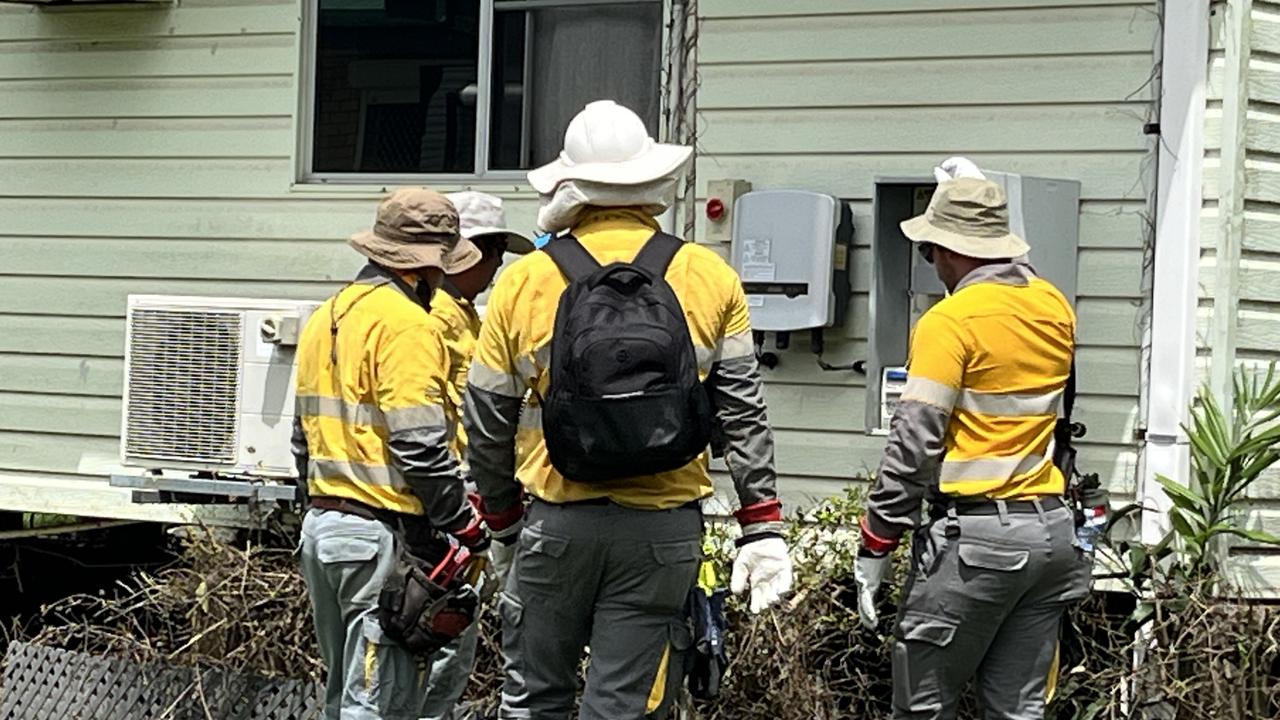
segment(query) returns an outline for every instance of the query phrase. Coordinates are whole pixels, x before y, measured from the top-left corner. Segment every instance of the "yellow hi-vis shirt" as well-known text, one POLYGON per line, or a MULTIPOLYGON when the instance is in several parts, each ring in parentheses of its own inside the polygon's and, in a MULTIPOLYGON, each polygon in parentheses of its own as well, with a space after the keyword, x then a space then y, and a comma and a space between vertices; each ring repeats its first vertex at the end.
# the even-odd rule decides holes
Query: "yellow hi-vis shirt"
POLYGON ((455 296, 448 288, 442 288, 433 294, 431 304, 431 314, 445 325, 443 339, 448 358, 448 384, 446 390, 446 414, 455 432, 452 448, 459 459, 465 459, 466 435, 461 422, 469 369, 481 328, 481 319, 473 303, 467 299, 455 296))
POLYGON ((922 317, 915 328, 903 401, 917 401, 951 412, 944 441, 945 451, 938 473, 939 490, 948 495, 1009 499, 1063 494, 1065 479, 1053 462, 1054 444, 1053 434, 1074 351, 1075 316, 1066 298, 1049 282, 1030 275, 1023 285, 1002 282, 1001 270, 977 270, 953 294, 939 302, 922 317))
POLYGON ((888 439, 862 522, 863 545, 878 552, 892 549, 904 533, 919 525, 923 499, 939 500, 938 494, 959 498, 1020 499, 1059 495, 1065 491, 1065 479, 1053 462, 1055 428, 1074 353, 1075 316, 1066 298, 1051 284, 1037 277, 1029 264, 1007 262, 980 266, 961 280, 952 294, 933 307, 919 320, 913 332, 907 381, 891 424, 888 439))
MULTIPOLYGON (((471 387, 509 398, 523 398, 526 388, 533 387, 541 397, 549 390, 550 342, 560 297, 568 283, 548 254, 539 252, 524 257, 503 272, 490 296, 469 379, 471 387)), ((683 306, 698 359, 700 376, 705 379, 716 362, 754 357, 748 310, 740 279, 728 264, 712 250, 689 243, 676 254, 665 276, 683 306)), ((670 509, 712 494, 706 454, 681 469, 604 485, 587 485, 567 480, 551 466, 542 434, 541 413, 535 397, 522 409, 516 434, 517 478, 533 496, 555 503, 608 498, 622 505, 643 509, 670 509)), ((595 209, 581 219, 572 232, 599 263, 630 262, 659 227, 652 217, 633 209, 595 209)), ((473 470, 478 450, 474 437, 470 448, 473 470)))
POLYGON ((407 483, 403 468, 396 464, 390 445, 392 433, 423 444, 422 457, 447 444, 449 435, 445 411, 448 360, 439 321, 393 284, 375 279, 353 283, 321 306, 308 321, 299 340, 297 356, 297 405, 309 452, 308 477, 310 495, 351 499, 372 507, 416 515, 424 514, 423 502, 407 483), (336 323, 336 349, 331 328, 336 323))

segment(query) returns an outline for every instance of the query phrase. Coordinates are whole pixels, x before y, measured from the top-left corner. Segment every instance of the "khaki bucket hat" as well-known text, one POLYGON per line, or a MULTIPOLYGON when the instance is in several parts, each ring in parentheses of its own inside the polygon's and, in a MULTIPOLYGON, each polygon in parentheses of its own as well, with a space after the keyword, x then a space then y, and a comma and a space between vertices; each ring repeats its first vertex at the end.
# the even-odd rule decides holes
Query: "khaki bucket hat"
POLYGON ((911 240, 918 243, 931 243, 968 257, 979 259, 1012 259, 1026 254, 1031 250, 1024 240, 1010 231, 1007 201, 1004 191, 996 182, 985 179, 963 177, 939 184, 924 214, 902 222, 900 226, 904 234, 911 240))
POLYGON ((466 239, 481 238, 487 236, 500 236, 507 242, 507 252, 519 255, 527 254, 536 250, 532 240, 520 233, 506 227, 502 198, 476 191, 462 191, 445 195, 458 211, 460 224, 460 235, 466 239))
POLYGON ((458 212, 443 194, 424 188, 398 188, 379 204, 373 229, 350 236, 349 244, 359 252, 384 267, 400 270, 410 270, 433 267, 450 274, 461 272, 477 264, 482 258, 482 253, 474 244, 460 236, 458 212))

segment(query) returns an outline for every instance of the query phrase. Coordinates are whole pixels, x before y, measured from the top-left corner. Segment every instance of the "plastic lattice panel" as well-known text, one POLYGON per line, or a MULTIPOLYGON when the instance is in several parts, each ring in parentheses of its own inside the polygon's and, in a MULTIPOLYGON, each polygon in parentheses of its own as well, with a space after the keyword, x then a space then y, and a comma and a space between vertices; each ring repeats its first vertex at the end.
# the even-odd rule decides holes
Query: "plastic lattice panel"
POLYGON ((322 689, 314 682, 294 680, 272 680, 213 671, 134 662, 23 643, 12 643, 6 656, 0 699, 0 720, 208 720, 320 720, 323 708, 322 689))

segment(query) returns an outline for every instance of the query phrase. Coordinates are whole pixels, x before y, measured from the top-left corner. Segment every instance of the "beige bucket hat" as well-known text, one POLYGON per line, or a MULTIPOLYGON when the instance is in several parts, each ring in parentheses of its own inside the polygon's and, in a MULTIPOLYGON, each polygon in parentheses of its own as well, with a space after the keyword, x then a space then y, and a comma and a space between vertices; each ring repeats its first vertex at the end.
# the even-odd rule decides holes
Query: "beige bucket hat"
POLYGON ((979 259, 995 259, 1016 258, 1029 252, 1030 248, 1022 238, 1010 232, 1007 200, 1003 189, 995 182, 985 179, 962 177, 939 184, 924 214, 902 222, 900 226, 904 234, 913 242, 934 244, 968 257, 979 259))
POLYGON ((348 243, 359 252, 379 264, 391 269, 406 270, 435 267, 449 274, 461 272, 477 264, 483 257, 477 246, 460 236, 458 212, 443 194, 424 188, 398 188, 380 203, 373 228, 351 236, 348 243))
POLYGON ((465 239, 469 239, 492 235, 501 236, 507 242, 507 251, 514 254, 521 255, 533 252, 535 247, 531 239, 520 233, 506 227, 505 216, 502 199, 492 195, 476 191, 461 191, 446 195, 457 210, 460 222, 460 234, 465 239))

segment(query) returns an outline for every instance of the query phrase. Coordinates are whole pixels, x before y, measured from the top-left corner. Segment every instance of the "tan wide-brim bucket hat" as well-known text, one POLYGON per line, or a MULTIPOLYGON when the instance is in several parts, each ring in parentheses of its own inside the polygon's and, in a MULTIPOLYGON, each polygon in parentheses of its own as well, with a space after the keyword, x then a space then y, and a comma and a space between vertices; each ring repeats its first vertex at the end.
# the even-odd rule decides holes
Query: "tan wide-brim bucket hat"
POLYGON ((424 188, 401 188, 394 191, 380 203, 373 228, 351 236, 348 242, 353 248, 379 265, 396 270, 412 270, 426 268, 439 268, 447 274, 454 274, 473 267, 482 259, 482 253, 476 245, 460 236, 458 212, 443 194, 424 188))
POLYGON ((912 242, 933 244, 971 258, 991 260, 1016 258, 1029 252, 1030 248, 1022 238, 1010 231, 1007 199, 1003 189, 993 181, 976 178, 960 178, 939 184, 924 214, 902 222, 899 227, 912 242))

